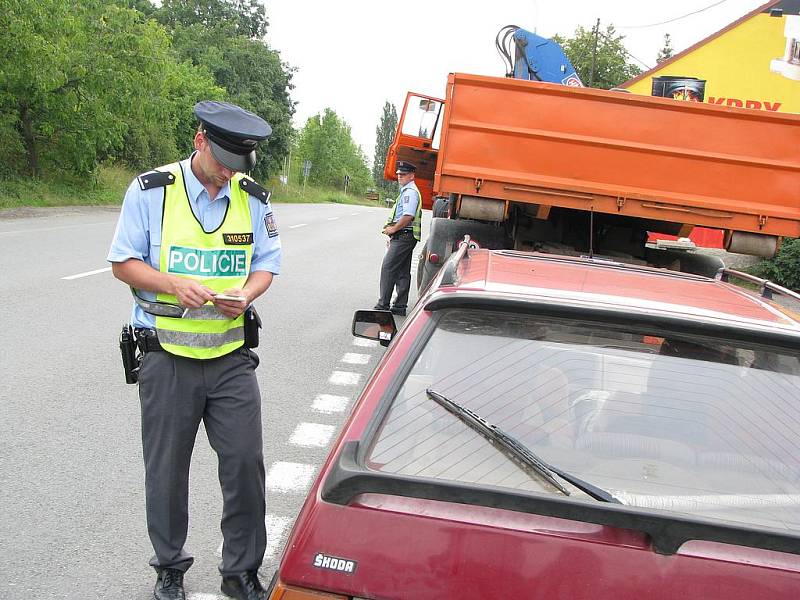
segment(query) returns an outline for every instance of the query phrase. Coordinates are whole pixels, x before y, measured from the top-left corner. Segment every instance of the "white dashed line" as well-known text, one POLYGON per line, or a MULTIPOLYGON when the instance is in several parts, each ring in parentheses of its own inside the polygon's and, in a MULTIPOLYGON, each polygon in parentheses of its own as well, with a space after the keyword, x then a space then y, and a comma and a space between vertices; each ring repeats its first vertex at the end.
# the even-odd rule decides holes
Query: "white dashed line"
POLYGON ((356 213, 351 213, 350 216, 356 216, 360 214, 359 212, 354 212, 356 213))
POLYGON ((370 355, 365 354, 353 353, 346 353, 340 361, 349 364, 363 365, 367 364, 371 358, 370 355))
POLYGON ((63 280, 72 280, 80 278, 98 274, 106 272, 111 271, 111 267, 106 267, 106 268, 90 271, 73 275, 67 276, 60 278, 63 280))
POLYGON ((353 345, 355 346, 367 348, 374 348, 379 346, 379 342, 363 338, 353 338, 353 345))
POLYGON ((330 221, 334 220, 337 220, 341 217, 336 216, 334 217, 330 217, 326 219, 330 221))
POLYGON ((312 405, 312 410, 323 413, 330 413, 341 412, 346 408, 349 398, 335 395, 321 394, 316 397, 312 405))
POLYGON ((305 223, 300 223, 302 224, 297 224, 289 226, 289 230, 290 229, 298 228, 303 227, 308 225, 305 223))
POLYGON ((315 423, 299 423, 295 429, 289 440, 289 443, 304 447, 323 447, 327 445, 334 431, 334 427, 330 425, 315 423))
POLYGON ((313 465, 287 462, 276 462, 270 468, 266 478, 268 491, 285 492, 304 491, 309 487, 314 470, 313 465))
POLYGON ((354 386, 359 384, 361 377, 361 375, 357 373, 340 371, 334 371, 329 379, 329 383, 334 385, 349 386, 354 386))
MULTIPOLYGON (((273 556, 284 539, 286 529, 290 522, 290 518, 267 514, 265 519, 265 523, 267 536, 267 546, 265 551, 264 558, 267 559, 273 556)), ((197 600, 216 599, 217 596, 205 594, 197 595, 197 600)), ((216 553, 217 557, 222 558, 222 553, 223 543, 221 541, 216 553)), ((190 595, 187 600, 196 598, 190 595)))
POLYGON ((281 544, 283 544, 285 532, 291 521, 289 517, 282 517, 271 515, 267 515, 266 521, 267 533, 267 546, 264 557, 270 558, 275 555, 281 544))

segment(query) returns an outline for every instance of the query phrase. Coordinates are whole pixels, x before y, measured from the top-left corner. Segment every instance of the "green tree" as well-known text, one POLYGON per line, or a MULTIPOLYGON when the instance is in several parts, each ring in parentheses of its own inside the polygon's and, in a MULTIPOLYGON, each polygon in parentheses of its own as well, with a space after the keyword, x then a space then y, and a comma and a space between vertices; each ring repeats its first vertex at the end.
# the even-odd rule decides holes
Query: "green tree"
POLYGON ((658 64, 672 57, 674 53, 673 49, 671 45, 671 38, 669 33, 665 33, 664 38, 664 45, 658 54, 656 61, 658 64))
POLYGON ((397 185, 396 181, 384 179, 384 170, 386 158, 389 146, 393 140, 398 123, 398 117, 396 107, 387 100, 384 105, 380 122, 376 128, 376 140, 372 173, 373 180, 376 187, 383 191, 387 195, 392 196, 397 193, 397 185))
POLYGON ((185 101, 187 95, 206 97, 219 96, 221 92, 208 77, 186 65, 177 64, 170 50, 169 38, 164 29, 138 11, 126 8, 124 2, 55 0, 0 0, 0 26, 5 33, 0 39, 0 53, 5 57, 0 76, 0 156, 6 175, 24 170, 31 174, 56 173, 88 174, 102 161, 118 157, 130 142, 128 157, 135 165, 153 157, 166 158, 176 145, 174 125, 186 108, 177 109, 177 101, 185 101))
POLYGON ((628 62, 628 54, 623 43, 624 35, 617 35, 614 25, 608 25, 604 32, 593 28, 589 30, 578 26, 572 38, 565 38, 557 35, 552 38, 560 44, 575 68, 584 84, 603 89, 608 89, 615 87, 639 74, 641 70, 635 65, 628 62))
POLYGON ((241 35, 253 39, 262 39, 266 33, 268 25, 264 6, 257 0, 163 0, 161 8, 155 12, 155 17, 170 30, 174 30, 180 26, 187 26, 198 25, 205 28, 216 29, 222 26, 235 35, 241 35))
POLYGON ((208 71, 219 86, 227 90, 227 100, 253 112, 266 120, 272 127, 273 133, 258 153, 259 161, 253 172, 254 177, 262 179, 277 171, 289 149, 293 129, 291 121, 295 109, 290 97, 292 69, 280 60, 280 56, 263 42, 238 35, 228 35, 225 24, 209 28, 199 24, 187 25, 178 25, 173 33, 174 48, 180 58, 208 71))
MULTIPOLYGON (((297 156, 300 164, 309 159, 312 164, 309 181, 314 184, 330 187, 341 188, 346 174, 350 177, 349 192, 362 193, 373 184, 363 151, 355 143, 352 139, 350 127, 337 116, 335 112, 328 108, 322 113, 308 119, 299 136, 297 148, 297 156)), ((302 182, 302 170, 298 169, 298 178, 302 182)))
POLYGON ((800 238, 785 238, 778 252, 774 258, 762 261, 750 270, 759 276, 773 281, 790 289, 800 292, 800 238))

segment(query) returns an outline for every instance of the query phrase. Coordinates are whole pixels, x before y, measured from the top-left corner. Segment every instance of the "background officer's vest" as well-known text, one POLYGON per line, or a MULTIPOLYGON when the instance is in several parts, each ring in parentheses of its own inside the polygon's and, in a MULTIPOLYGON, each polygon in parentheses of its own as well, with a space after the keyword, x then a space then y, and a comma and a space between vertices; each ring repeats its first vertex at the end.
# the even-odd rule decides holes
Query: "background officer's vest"
MULTIPOLYGON (((417 241, 421 240, 422 201, 420 192, 414 182, 412 181, 404 187, 410 187, 416 191, 418 200, 415 215, 412 224, 413 235, 417 241)), ((384 227, 391 225, 394 221, 396 215, 397 209, 403 194, 403 190, 402 189, 394 203, 391 214, 384 227)))
MULTIPOLYGON (((231 180, 229 206, 222 223, 214 232, 206 233, 193 212, 186 190, 180 165, 175 163, 158 169, 171 172, 175 177, 175 184, 166 186, 163 214, 160 259, 160 271, 174 275, 192 278, 219 294, 228 288, 242 288, 248 278, 252 256, 253 229, 247 193, 240 189, 239 181, 244 175, 236 174, 231 180)), ((210 359, 225 355, 244 344, 243 315, 231 320, 219 312, 213 304, 207 304, 199 308, 189 308, 183 318, 156 316, 156 328, 160 345, 170 353, 191 358, 210 359)), ((161 302, 177 303, 176 296, 159 292, 156 299, 161 302)))

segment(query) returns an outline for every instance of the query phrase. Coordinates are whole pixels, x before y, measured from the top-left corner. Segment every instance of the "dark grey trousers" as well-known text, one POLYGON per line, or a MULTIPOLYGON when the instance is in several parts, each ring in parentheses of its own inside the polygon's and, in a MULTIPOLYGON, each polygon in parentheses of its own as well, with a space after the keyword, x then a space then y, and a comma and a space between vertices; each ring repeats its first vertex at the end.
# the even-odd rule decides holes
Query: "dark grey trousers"
POLYGON ((189 466, 199 424, 202 418, 211 445, 218 456, 218 474, 222 489, 223 507, 221 526, 224 542, 220 572, 225 575, 257 570, 261 564, 266 546, 265 513, 265 487, 261 419, 261 400, 255 373, 259 357, 249 349, 241 348, 217 359, 197 360, 175 356, 162 350, 145 354, 139 378, 148 531, 155 553, 149 564, 158 569, 167 567, 186 571, 194 560, 183 547, 187 536, 189 466))
POLYGON ((394 304, 395 308, 406 308, 411 284, 411 267, 413 256, 413 251, 417 241, 411 234, 405 234, 399 237, 391 238, 388 250, 383 259, 380 278, 380 294, 378 303, 383 306, 389 307, 395 286, 397 291, 397 295, 394 304))

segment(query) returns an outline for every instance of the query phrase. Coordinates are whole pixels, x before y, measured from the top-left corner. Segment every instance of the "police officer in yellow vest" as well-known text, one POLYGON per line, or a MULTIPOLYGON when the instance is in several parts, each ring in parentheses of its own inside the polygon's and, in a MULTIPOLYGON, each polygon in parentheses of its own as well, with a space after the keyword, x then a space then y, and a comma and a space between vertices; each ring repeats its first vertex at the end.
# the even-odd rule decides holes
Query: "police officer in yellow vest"
POLYGON ((380 279, 380 297, 374 308, 378 310, 389 310, 396 315, 405 315, 411 283, 411 267, 414 247, 421 238, 421 226, 422 210, 420 193, 414 181, 416 169, 415 165, 406 161, 397 161, 396 172, 401 191, 394 203, 391 214, 381 233, 389 236, 388 248, 382 264, 380 279), (390 304, 395 287, 396 293, 394 304, 390 304))
POLYGON ((255 372, 259 359, 245 342, 245 317, 254 318, 250 305, 269 288, 281 265, 281 244, 267 191, 244 174, 254 167, 256 147, 270 135, 271 127, 258 116, 230 103, 206 101, 194 106, 200 124, 194 138, 195 152, 188 158, 138 176, 127 190, 108 260, 115 276, 133 288, 136 299, 132 319, 137 344, 143 355, 138 375, 145 477, 147 524, 155 554, 149 563, 158 571, 154 594, 155 600, 184 600, 183 576, 194 560, 184 547, 188 523, 188 482, 191 454, 201 419, 219 460, 219 474, 224 502, 221 526, 224 540, 220 568, 223 593, 244 600, 258 600, 267 596, 257 577, 266 546, 265 515, 265 476, 262 445, 261 400, 255 372))

